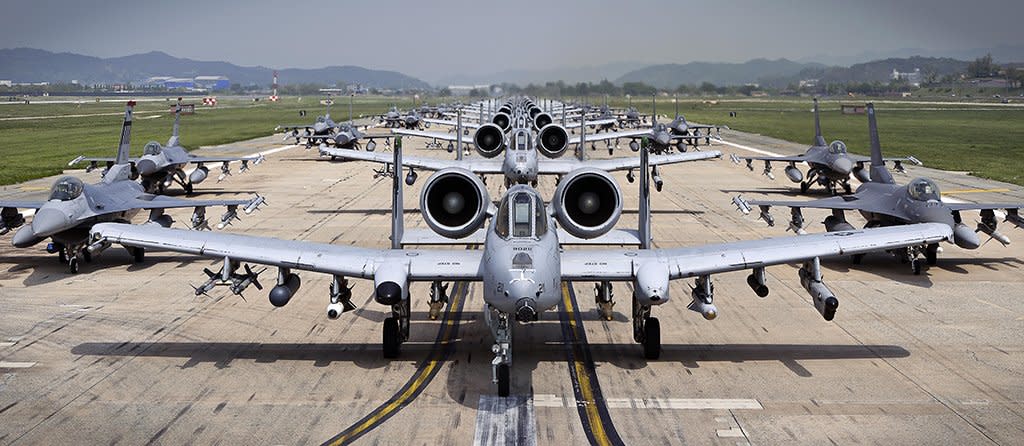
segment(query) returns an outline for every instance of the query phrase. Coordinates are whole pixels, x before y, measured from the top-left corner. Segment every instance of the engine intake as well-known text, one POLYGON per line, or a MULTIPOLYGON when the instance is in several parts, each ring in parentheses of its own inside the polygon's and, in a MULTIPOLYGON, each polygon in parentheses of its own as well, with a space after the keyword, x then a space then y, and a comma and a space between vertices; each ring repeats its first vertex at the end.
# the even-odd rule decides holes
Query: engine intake
POLYGON ((553 201, 556 217, 563 228, 576 237, 588 239, 600 236, 612 229, 621 215, 622 207, 622 194, 616 183, 606 172, 591 168, 582 168, 571 172, 562 178, 555 191, 553 201))
POLYGON ((488 124, 478 128, 474 135, 474 143, 479 154, 486 158, 493 158, 501 154, 504 148, 504 131, 498 126, 494 124, 488 124))
POLYGON ((536 129, 542 129, 553 122, 553 118, 549 114, 545 113, 540 113, 533 117, 533 122, 536 129))
POLYGON ((490 199, 485 186, 477 176, 466 170, 459 168, 447 168, 434 173, 428 180, 421 193, 420 208, 426 222, 430 228, 440 235, 450 238, 461 238, 469 235, 482 226, 486 217, 486 213, 490 199))
POLYGON ((564 128, 556 124, 549 124, 540 129, 538 136, 537 150, 543 155, 549 158, 557 158, 563 155, 568 148, 568 133, 564 128))
POLYGON ((507 114, 503 113, 497 113, 492 119, 492 123, 498 126, 502 131, 506 131, 510 128, 511 124, 511 116, 507 114))

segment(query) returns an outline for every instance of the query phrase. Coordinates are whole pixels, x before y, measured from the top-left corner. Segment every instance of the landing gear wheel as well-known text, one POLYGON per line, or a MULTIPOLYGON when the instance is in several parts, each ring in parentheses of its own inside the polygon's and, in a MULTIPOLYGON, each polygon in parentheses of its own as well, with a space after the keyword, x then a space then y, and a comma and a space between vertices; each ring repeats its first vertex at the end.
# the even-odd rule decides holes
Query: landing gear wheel
POLYGON ((384 320, 382 339, 383 355, 385 358, 392 359, 397 358, 399 353, 400 340, 399 333, 399 320, 395 317, 389 317, 384 320))
POLYGON ((865 254, 855 254, 851 256, 851 260, 852 264, 856 265, 860 265, 862 262, 864 255, 865 254))
POLYGON ((145 258, 145 249, 140 247, 132 248, 131 254, 133 258, 134 263, 139 264, 143 263, 145 258))
POLYGON ((61 249, 58 253, 58 257, 61 264, 67 264, 68 262, 68 258, 66 253, 65 250, 61 249))
POLYGON ((808 189, 809 189, 810 185, 808 182, 804 181, 803 180, 800 184, 800 189, 801 193, 807 193, 808 189))
POLYGON ((644 355, 645 358, 651 360, 655 360, 659 358, 661 353, 660 332, 660 324, 657 318, 653 317, 648 317, 645 321, 644 327, 645 335, 643 343, 644 355))
POLYGON ((510 369, 508 364, 500 364, 497 369, 497 375, 498 395, 501 397, 508 397, 510 393, 510 369))
POLYGON ((86 249, 82 249, 81 252, 81 256, 86 263, 91 263, 93 259, 92 258, 92 254, 86 249))
POLYGON ((911 261, 911 265, 912 271, 914 275, 920 275, 922 270, 921 259, 915 259, 911 261))
POLYGON ((939 245, 937 244, 929 244, 925 251, 925 257, 927 264, 931 266, 936 265, 939 245))
POLYGON ((72 257, 69 261, 69 273, 72 274, 78 274, 79 272, 79 262, 77 258, 78 257, 72 257))

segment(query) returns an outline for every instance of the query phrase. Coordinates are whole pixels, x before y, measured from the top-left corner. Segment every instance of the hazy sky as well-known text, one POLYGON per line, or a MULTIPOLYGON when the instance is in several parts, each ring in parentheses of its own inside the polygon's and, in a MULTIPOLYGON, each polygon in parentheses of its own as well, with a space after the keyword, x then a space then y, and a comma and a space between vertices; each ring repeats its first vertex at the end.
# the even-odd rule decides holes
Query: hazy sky
POLYGON ((4 0, 0 47, 29 47, 107 57, 159 50, 176 56, 202 60, 223 60, 242 65, 306 68, 349 64, 402 71, 429 81, 453 73, 483 74, 508 70, 602 64, 623 61, 663 62, 716 61, 742 61, 757 57, 798 59, 819 55, 854 55, 874 49, 922 48, 947 50, 1024 44, 1024 1, 882 0, 832 1, 801 1, 728 0, 716 1, 641 0, 633 1, 567 0, 458 1, 454 0, 320 1, 133 0, 4 0))

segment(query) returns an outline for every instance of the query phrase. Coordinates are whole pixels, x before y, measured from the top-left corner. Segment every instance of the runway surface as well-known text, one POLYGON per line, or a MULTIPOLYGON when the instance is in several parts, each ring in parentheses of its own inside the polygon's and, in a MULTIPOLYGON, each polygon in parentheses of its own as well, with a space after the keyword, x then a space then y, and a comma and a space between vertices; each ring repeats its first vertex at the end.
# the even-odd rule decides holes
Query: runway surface
MULTIPOLYGON (((247 290, 244 301, 220 287, 209 297, 195 297, 189 285, 204 281, 202 270, 215 262, 175 254, 148 252, 146 263, 132 266, 125 250, 113 247, 73 276, 40 246, 21 250, 10 247, 7 234, 0 247, 0 444, 217 444, 617 444, 1024 444, 1024 260, 1018 246, 989 243, 973 252, 946 245, 937 265, 918 277, 889 255, 872 255, 857 267, 842 259, 826 261, 825 279, 842 303, 834 322, 824 322, 799 284, 795 265, 768 268, 771 295, 761 300, 745 284, 745 271, 714 276, 719 317, 709 322, 687 309, 690 281, 673 281, 670 302, 653 310, 662 325, 662 359, 648 362, 632 339, 628 285, 615 285, 616 315, 612 322, 598 319, 591 282, 565 284, 561 309, 515 331, 512 398, 499 398, 491 379, 491 335, 483 320, 480 284, 451 284, 451 302, 437 322, 427 319, 428 284, 413 285, 411 338, 396 361, 381 356, 381 325, 389 310, 371 300, 372 283, 355 280, 354 301, 358 309, 332 321, 325 314, 331 277, 303 272, 300 294, 285 308, 273 308, 262 291, 247 290)), ((382 248, 388 245, 390 178, 374 178, 369 163, 318 161, 315 151, 292 148, 273 153, 249 172, 197 186, 197 192, 228 196, 259 191, 270 205, 225 229, 230 232, 382 248)), ((653 195, 655 245, 664 248, 792 234, 735 211, 730 199, 739 192, 751 198, 768 189, 792 193, 795 187, 782 177, 773 181, 725 160, 662 167, 665 189, 653 195)), ((933 174, 943 190, 975 190, 955 197, 971 201, 1023 201, 1020 187, 912 166, 897 181, 933 174)), ((723 130, 727 142, 782 153, 798 153, 805 146, 723 130)), ((21 199, 44 196, 53 178, 2 188, 0 197, 21 199)), ((426 227, 416 210, 425 172, 406 193, 406 228, 426 227)), ((637 187, 616 173, 627 202, 619 227, 636 225, 637 187)), ((281 148, 279 136, 232 144, 247 153, 281 148)), ((449 158, 444 150, 422 150, 424 140, 405 139, 408 153, 449 158)), ((806 211, 810 232, 820 232, 825 212, 806 211)), ((538 189, 550 197, 555 180, 545 177, 538 189)), ((1019 240, 1023 233, 1006 225, 1002 232, 1019 240)), ((488 182, 492 198, 500 194, 497 178, 488 182)), ((99 174, 69 171, 95 182, 99 174)), ((178 222, 188 221, 188 211, 172 214, 178 222)), ((721 146, 726 154, 743 149, 721 146)), ((198 154, 224 153, 204 148, 198 154)), ((615 156, 636 156, 626 149, 615 156)))

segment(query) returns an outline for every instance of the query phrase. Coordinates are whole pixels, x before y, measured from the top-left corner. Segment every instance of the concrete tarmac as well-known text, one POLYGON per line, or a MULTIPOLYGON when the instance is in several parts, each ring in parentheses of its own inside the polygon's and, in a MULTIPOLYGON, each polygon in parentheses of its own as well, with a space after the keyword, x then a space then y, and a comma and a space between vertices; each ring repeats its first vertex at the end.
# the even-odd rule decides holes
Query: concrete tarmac
MULTIPOLYGON (((381 323, 389 311, 371 300, 372 283, 356 280, 353 300, 359 308, 334 321, 325 317, 330 276, 302 272, 303 287, 288 306, 273 308, 262 291, 248 289, 244 300, 221 288, 197 298, 189 286, 206 280, 201 270, 218 262, 170 253, 147 252, 146 263, 133 266, 125 250, 114 246, 73 275, 41 246, 15 250, 4 240, 0 252, 0 444, 239 444, 367 443, 372 444, 860 444, 1024 444, 1024 257, 1016 247, 989 243, 972 252, 946 244, 937 264, 918 277, 888 254, 870 255, 857 267, 845 259, 825 260, 825 279, 842 303, 834 322, 824 322, 799 284, 796 265, 769 267, 770 296, 761 300, 745 285, 746 271, 713 276, 720 316, 711 322, 688 310, 690 281, 673 281, 670 302, 653 310, 662 325, 662 359, 647 361, 631 336, 629 286, 615 285, 616 315, 612 322, 598 319, 591 282, 566 285, 563 311, 545 313, 539 322, 515 329, 512 398, 498 398, 490 377, 491 335, 482 318, 480 284, 453 285, 444 321, 427 318, 428 284, 413 284, 411 338, 396 361, 381 356, 381 323)), ((292 148, 273 154, 248 173, 196 187, 199 192, 228 195, 258 190, 270 204, 224 231, 310 241, 384 248, 388 246, 390 178, 374 178, 370 163, 319 161, 315 152, 292 148)), ((754 197, 760 189, 796 189, 783 176, 773 181, 724 159, 662 168, 665 190, 652 194, 655 246, 672 247, 791 235, 736 211, 730 200, 739 191, 754 197)), ((933 174, 943 189, 1009 189, 958 195, 965 200, 1022 201, 1021 188, 912 166, 898 181, 933 174)), ((793 154, 805 146, 726 130, 726 141, 793 154)), ((636 226, 637 187, 616 173, 627 202, 619 227, 636 226)), ((415 186, 406 189, 406 228, 425 227, 416 207, 426 171, 415 186)), ((44 196, 52 178, 3 188, 3 198, 44 196)), ((236 144, 253 152, 280 147, 280 135, 236 144)), ((449 158, 444 150, 421 150, 424 140, 406 139, 406 153, 449 158)), ((812 232, 820 232, 825 213, 804 212, 812 232)), ((543 178, 539 188, 547 197, 553 192, 554 178, 543 178)), ((492 198, 500 196, 498 177, 488 182, 492 198)), ((172 214, 178 222, 189 221, 187 210, 172 214)), ((1021 232, 1002 227, 1012 239, 1021 232)), ((99 175, 73 172, 95 181, 99 175)))

